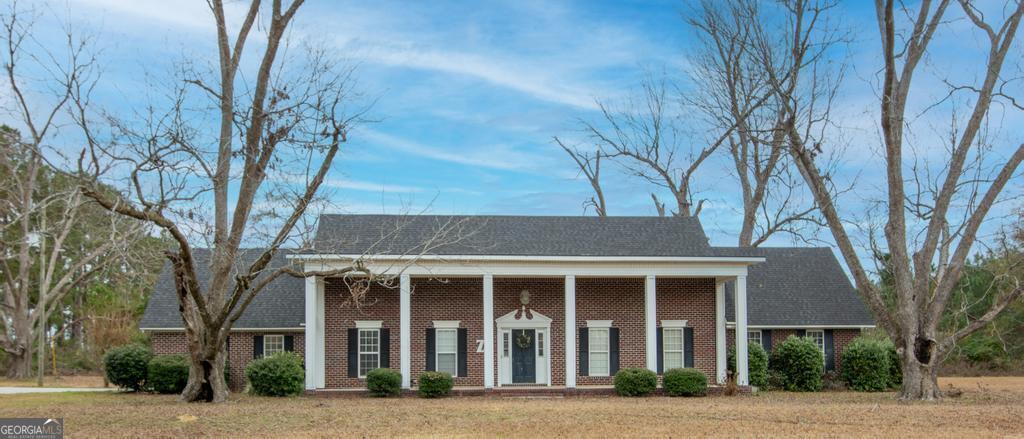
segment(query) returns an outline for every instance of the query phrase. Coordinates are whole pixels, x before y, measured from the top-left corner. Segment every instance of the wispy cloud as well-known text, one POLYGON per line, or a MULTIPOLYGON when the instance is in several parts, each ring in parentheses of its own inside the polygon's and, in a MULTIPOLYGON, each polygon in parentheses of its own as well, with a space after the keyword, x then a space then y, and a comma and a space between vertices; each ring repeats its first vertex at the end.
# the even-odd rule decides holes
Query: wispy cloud
POLYGON ((359 135, 367 142, 415 156, 457 164, 501 170, 525 171, 536 169, 539 159, 532 155, 516 149, 501 145, 488 145, 476 147, 472 151, 458 150, 456 145, 441 145, 433 146, 409 140, 374 130, 362 130, 359 135))

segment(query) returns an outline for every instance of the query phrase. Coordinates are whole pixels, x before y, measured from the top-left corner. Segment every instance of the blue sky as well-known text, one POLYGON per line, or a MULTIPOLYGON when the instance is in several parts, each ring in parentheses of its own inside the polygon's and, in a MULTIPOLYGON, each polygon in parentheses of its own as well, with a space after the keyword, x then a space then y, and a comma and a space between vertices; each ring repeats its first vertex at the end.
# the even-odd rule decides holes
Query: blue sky
MULTIPOLYGON (((369 115, 378 121, 357 127, 328 179, 338 211, 354 213, 391 213, 428 208, 431 213, 573 215, 583 213, 582 202, 591 195, 588 183, 577 176, 572 161, 552 142, 553 135, 577 140, 577 119, 596 119, 595 99, 616 100, 629 96, 647 72, 656 71, 681 79, 692 37, 681 16, 686 4, 680 1, 332 2, 309 0, 295 26, 295 36, 327 44, 358 65, 359 91, 377 102, 369 115)), ((205 2, 74 0, 53 10, 96 32, 106 60, 101 105, 127 111, 135 97, 145 93, 142 73, 170 67, 183 58, 213 59, 214 28, 205 2)), ((857 189, 844 200, 847 209, 857 211, 878 194, 879 168, 875 122, 876 100, 873 89, 878 63, 874 10, 865 2, 849 2, 835 15, 855 32, 850 54, 852 68, 842 94, 842 142, 851 150, 839 173, 847 182, 859 176, 857 189)), ((738 187, 725 156, 715 157, 701 170, 696 183, 701 196, 709 200, 701 219, 714 244, 733 245, 739 228, 738 187)), ((604 184, 611 215, 655 215, 649 196, 653 188, 607 165, 604 184)), ((931 67, 938 72, 972 60, 959 58, 963 45, 977 51, 980 42, 955 21, 936 53, 949 56, 931 67)), ((1004 140, 1020 139, 1020 113, 1007 112, 996 136, 1004 140)), ((792 244, 788 238, 778 237, 771 244, 792 244)), ((942 94, 926 92, 921 104, 942 94)), ((43 20, 42 27, 55 26, 55 20, 43 20)), ((235 2, 230 9, 236 13, 244 6, 235 2)))

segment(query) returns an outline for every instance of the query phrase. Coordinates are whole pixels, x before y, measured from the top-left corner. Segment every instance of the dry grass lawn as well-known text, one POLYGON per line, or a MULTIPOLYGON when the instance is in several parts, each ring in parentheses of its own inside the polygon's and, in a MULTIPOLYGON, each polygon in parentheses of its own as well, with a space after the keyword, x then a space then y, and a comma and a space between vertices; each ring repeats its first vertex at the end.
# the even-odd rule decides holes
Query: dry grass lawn
POLYGON ((354 398, 332 399, 302 398, 278 399, 237 396, 223 405, 177 403, 176 397, 135 394, 56 394, 6 395, 0 399, 0 417, 65 417, 65 430, 69 437, 97 437, 148 436, 165 437, 226 436, 263 437, 267 436, 382 437, 405 436, 503 436, 528 437, 601 436, 787 436, 986 437, 1024 437, 1024 378, 974 378, 943 380, 964 389, 963 396, 938 403, 897 403, 892 395, 845 392, 798 394, 775 392, 739 397, 678 398, 636 398, 504 399, 485 397, 448 398, 443 400, 354 398))
MULTIPOLYGON (((99 375, 72 375, 56 377, 48 375, 44 377, 44 387, 69 388, 103 387, 103 378, 99 375)), ((20 379, 16 380, 14 379, 0 378, 0 387, 35 387, 37 382, 36 378, 20 379)))

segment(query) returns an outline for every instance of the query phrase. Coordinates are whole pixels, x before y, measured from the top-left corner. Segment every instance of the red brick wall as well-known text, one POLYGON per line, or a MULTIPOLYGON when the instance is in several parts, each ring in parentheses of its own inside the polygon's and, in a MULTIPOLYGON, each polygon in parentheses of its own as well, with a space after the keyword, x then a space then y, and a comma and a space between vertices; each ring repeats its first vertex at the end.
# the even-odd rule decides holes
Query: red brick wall
MULTIPOLYGON (((861 334, 861 329, 833 329, 833 336, 834 358, 837 372, 841 371, 841 356, 846 347, 850 342, 861 334)), ((772 347, 777 346, 786 340, 788 337, 796 334, 796 329, 772 329, 772 347)), ((727 329, 727 347, 735 347, 735 333, 733 329, 727 329)))
MULTIPOLYGON (((715 288, 715 280, 711 278, 656 278, 656 296, 657 318, 659 329, 663 320, 688 320, 688 326, 693 328, 694 350, 694 367, 702 371, 713 381, 716 373, 715 288)), ((643 322, 643 312, 639 313, 639 319, 643 322)))
POLYGON ((328 279, 325 283, 325 329, 324 333, 325 351, 325 383, 327 388, 365 388, 365 379, 349 378, 347 373, 348 329, 355 327, 355 320, 382 320, 382 327, 389 330, 390 368, 400 370, 400 357, 400 296, 398 288, 386 288, 375 283, 366 294, 365 303, 360 309, 345 303, 350 294, 344 283, 336 280, 328 279))
MULTIPOLYGON (((565 370, 564 343, 565 339, 564 282, 564 278, 495 278, 494 283, 494 317, 498 318, 521 307, 520 296, 522 290, 530 290, 530 309, 551 318, 551 334, 549 338, 551 356, 550 361, 552 385, 557 386, 565 386, 565 370)), ((498 380, 498 359, 500 344, 495 341, 495 379, 498 380)))
MULTIPOLYGON (((645 367, 645 331, 644 308, 645 282, 643 278, 576 278, 576 328, 584 328, 587 320, 612 320, 613 327, 619 328, 619 369, 639 367, 645 367)), ((579 376, 579 329, 577 329, 577 385, 607 385, 612 383, 612 377, 579 376)))
MULTIPOLYGON (((244 390, 246 381, 244 371, 245 366, 253 359, 253 336, 271 334, 287 334, 293 336, 293 348, 295 353, 304 357, 304 333, 300 332, 242 332, 232 331, 229 340, 229 350, 228 363, 230 378, 229 387, 235 391, 244 390)), ((153 352, 158 355, 175 354, 182 354, 187 355, 188 350, 185 336, 183 332, 155 332, 150 334, 150 341, 153 352)))
MULTIPOLYGON (((412 279, 411 308, 411 372, 414 381, 426 368, 426 329, 433 327, 433 320, 460 320, 460 328, 467 328, 467 377, 455 377, 455 386, 483 386, 484 354, 477 352, 477 340, 483 340, 483 290, 481 278, 452 278, 443 280, 412 279)), ((398 350, 393 350, 391 367, 398 370, 400 367, 398 350)), ((397 338, 398 334, 394 331, 391 338, 397 338)))

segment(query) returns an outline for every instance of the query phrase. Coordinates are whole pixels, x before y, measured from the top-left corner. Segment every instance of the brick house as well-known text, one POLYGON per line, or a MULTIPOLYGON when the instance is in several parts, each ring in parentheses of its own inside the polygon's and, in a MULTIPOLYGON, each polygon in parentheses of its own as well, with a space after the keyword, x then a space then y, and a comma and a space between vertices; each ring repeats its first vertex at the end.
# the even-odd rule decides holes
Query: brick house
MULTIPOLYGON (((873 321, 829 248, 775 248, 741 249, 710 246, 697 218, 621 217, 323 215, 311 251, 277 255, 271 266, 290 264, 314 272, 360 264, 388 282, 371 284, 359 306, 354 306, 346 279, 279 277, 258 295, 234 328, 228 342, 231 384, 236 390, 244 387, 244 365, 253 358, 279 351, 295 351, 305 358, 307 390, 318 391, 365 388, 365 373, 380 366, 400 370, 405 388, 415 387, 415 379, 422 371, 435 370, 452 373, 457 387, 486 389, 543 386, 570 389, 609 385, 617 369, 643 367, 659 372, 680 366, 701 369, 713 382, 725 382, 727 348, 734 345, 739 353, 737 383, 747 385, 747 343, 759 343, 769 349, 789 335, 805 335, 819 342, 827 368, 837 369, 842 348, 873 321)), ((139 326, 150 335, 155 353, 184 353, 186 348, 173 283, 165 266, 139 326)), ((238 258, 241 267, 257 253, 251 249, 238 258)), ((200 269, 205 269, 206 251, 197 251, 200 269)))

